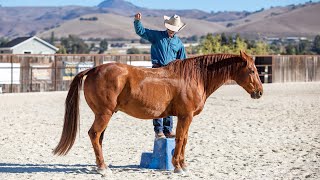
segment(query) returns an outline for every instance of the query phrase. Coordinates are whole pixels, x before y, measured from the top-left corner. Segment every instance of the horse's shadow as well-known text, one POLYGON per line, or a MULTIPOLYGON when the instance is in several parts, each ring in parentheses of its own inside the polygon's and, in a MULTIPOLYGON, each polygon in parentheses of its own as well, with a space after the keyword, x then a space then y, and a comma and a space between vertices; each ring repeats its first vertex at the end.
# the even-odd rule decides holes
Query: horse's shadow
MULTIPOLYGON (((0 163, 0 173, 58 173, 62 172, 64 173, 91 174, 97 174, 96 167, 95 165, 79 164, 70 165, 62 164, 24 164, 4 163, 0 163)), ((135 171, 139 171, 139 165, 116 166, 115 166, 112 165, 108 166, 112 169, 120 169, 120 171, 127 171, 131 170, 135 171)))

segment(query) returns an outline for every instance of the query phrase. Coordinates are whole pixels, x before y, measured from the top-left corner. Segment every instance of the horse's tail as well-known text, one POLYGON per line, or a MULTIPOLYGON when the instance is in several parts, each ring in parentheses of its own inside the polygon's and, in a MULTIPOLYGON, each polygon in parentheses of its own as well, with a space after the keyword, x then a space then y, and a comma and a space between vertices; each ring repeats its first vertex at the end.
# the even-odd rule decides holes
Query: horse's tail
POLYGON ((79 100, 80 90, 82 86, 82 81, 83 77, 92 69, 88 69, 77 74, 74 78, 70 85, 70 87, 65 103, 65 109, 64 122, 63 129, 60 140, 58 144, 53 151, 53 154, 58 155, 66 155, 72 147, 75 141, 77 131, 80 125, 79 124, 79 100))

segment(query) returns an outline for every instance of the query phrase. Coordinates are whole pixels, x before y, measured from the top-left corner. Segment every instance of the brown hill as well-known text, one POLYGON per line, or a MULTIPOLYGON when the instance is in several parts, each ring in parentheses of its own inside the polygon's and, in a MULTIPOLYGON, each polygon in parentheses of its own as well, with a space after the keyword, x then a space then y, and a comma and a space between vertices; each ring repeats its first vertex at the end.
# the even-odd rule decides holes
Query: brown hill
MULTIPOLYGON (((38 36, 43 37, 49 37, 53 31, 56 37, 64 37, 70 34, 76 35, 83 38, 113 38, 136 39, 140 38, 135 34, 133 23, 133 17, 128 17, 112 14, 92 14, 81 17, 85 20, 80 20, 80 18, 68 21, 62 24, 58 27, 42 33, 38 34, 38 36), (87 20, 95 17, 98 20, 87 20)), ((223 31, 225 27, 221 25, 216 23, 203 20, 184 18, 181 19, 188 24, 187 25, 186 28, 179 33, 181 36, 204 35, 208 33, 214 33, 218 31, 223 31)), ((163 17, 153 17, 149 16, 145 17, 143 15, 142 19, 143 25, 147 28, 160 30, 164 30, 165 28, 163 24, 163 17)))
POLYGON ((320 14, 319 8, 320 3, 308 3, 301 5, 292 5, 284 7, 276 7, 266 10, 261 10, 254 12, 223 12, 209 13, 195 9, 187 10, 157 10, 144 8, 136 6, 124 0, 106 0, 97 7, 67 6, 59 7, 0 7, 0 37, 5 37, 11 39, 20 36, 36 35, 47 36, 54 30, 57 37, 75 34, 85 38, 90 37, 94 38, 98 37, 115 38, 134 38, 136 36, 132 30, 132 21, 133 15, 137 12, 142 12, 144 16, 143 21, 146 27, 157 29, 163 29, 163 15, 168 15, 179 14, 189 25, 181 32, 181 36, 202 35, 207 33, 224 32, 233 34, 238 33, 250 36, 302 36, 313 36, 319 33, 319 24, 317 18, 320 14), (79 21, 80 17, 84 18, 97 17, 97 21, 79 21))
POLYGON ((313 4, 297 6, 291 6, 284 8, 280 8, 272 9, 248 16, 248 17, 240 20, 228 22, 233 23, 235 25, 223 31, 230 33, 239 33, 244 35, 257 36, 276 36, 280 37, 287 36, 314 36, 320 33, 320 25, 319 21, 320 13, 320 3, 316 4, 313 4))
POLYGON ((67 21, 81 16, 86 14, 99 13, 103 13, 107 10, 98 9, 97 7, 91 7, 69 6, 65 6, 63 7, 0 7, 0 36, 2 37, 13 38, 19 36, 33 35, 41 31, 47 30, 55 27, 62 23, 67 21))

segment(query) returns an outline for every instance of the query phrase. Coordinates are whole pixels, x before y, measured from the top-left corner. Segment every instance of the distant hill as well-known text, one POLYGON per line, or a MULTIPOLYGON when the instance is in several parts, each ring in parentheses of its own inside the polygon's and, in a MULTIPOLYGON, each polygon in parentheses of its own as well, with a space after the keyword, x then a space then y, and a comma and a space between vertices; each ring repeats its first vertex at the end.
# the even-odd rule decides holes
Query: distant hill
MULTIPOLYGON (((93 14, 87 15, 82 17, 82 19, 89 19, 95 17, 98 19, 96 21, 80 20, 80 18, 68 21, 60 26, 56 28, 44 32, 39 34, 40 37, 49 37, 53 31, 56 37, 64 37, 70 34, 76 35, 85 38, 95 37, 98 38, 114 38, 137 39, 141 38, 135 34, 133 23, 133 17, 128 17, 107 13, 109 14, 93 14)), ((221 25, 216 23, 203 20, 184 18, 182 20, 188 24, 184 30, 178 33, 180 34, 178 35, 188 37, 194 35, 202 35, 219 31, 221 31, 226 28, 221 25)), ((143 25, 147 28, 161 30, 165 30, 163 23, 163 17, 142 16, 143 25)))
POLYGON ((69 20, 74 19, 86 14, 97 13, 105 13, 105 11, 96 7, 91 7, 69 6, 62 7, 0 7, 0 36, 5 37, 13 38, 19 36, 33 35, 42 31, 48 30, 58 26, 63 23, 69 20))
POLYGON ((106 0, 99 4, 98 7, 107 11, 110 13, 116 14, 124 16, 128 16, 128 13, 132 15, 138 12, 141 12, 146 15, 151 16, 158 16, 169 15, 178 14, 183 17, 190 18, 205 20, 215 22, 240 19, 244 17, 248 14, 250 14, 251 13, 245 11, 239 12, 230 12, 226 11, 224 12, 210 13, 203 11, 195 9, 182 10, 160 9, 156 9, 158 10, 152 9, 144 8, 136 6, 129 2, 122 0, 106 0))
POLYGON ((131 11, 135 11, 140 9, 144 9, 139 7, 131 3, 123 0, 106 0, 102 2, 96 7, 103 8, 113 10, 113 9, 127 11, 125 12, 131 11))
POLYGON ((172 10, 168 9, 158 10, 139 7, 129 2, 122 0, 105 0, 95 7, 72 6, 52 7, 0 7, 0 37, 6 37, 11 39, 20 36, 35 35, 47 37, 54 31, 56 37, 66 36, 69 34, 79 35, 83 38, 95 38, 99 37, 112 38, 139 38, 134 34, 132 23, 134 14, 138 12, 142 12, 145 27, 163 30, 163 15, 168 15, 179 14, 188 25, 181 33, 181 36, 202 35, 209 33, 219 33, 224 32, 233 34, 238 33, 253 37, 266 35, 271 36, 313 36, 319 33, 320 24, 316 17, 320 17, 320 3, 309 3, 301 5, 292 5, 284 7, 274 7, 270 9, 253 12, 248 12, 244 11, 240 12, 218 12, 210 13, 195 9, 185 10, 172 10), (96 16, 95 20, 89 19, 96 16))
POLYGON ((287 8, 279 8, 274 10, 272 9, 250 16, 243 20, 234 22, 239 25, 237 25, 223 31, 231 33, 240 32, 243 34, 253 36, 265 35, 270 36, 314 36, 320 34, 320 25, 319 21, 320 13, 320 3, 312 5, 306 6, 290 6, 287 8))

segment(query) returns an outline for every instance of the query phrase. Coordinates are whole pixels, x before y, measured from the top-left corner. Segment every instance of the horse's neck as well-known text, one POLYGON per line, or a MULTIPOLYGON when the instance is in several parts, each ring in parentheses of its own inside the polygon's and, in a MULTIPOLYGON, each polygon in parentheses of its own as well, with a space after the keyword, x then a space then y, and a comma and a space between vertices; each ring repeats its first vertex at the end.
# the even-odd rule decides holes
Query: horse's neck
MULTIPOLYGON (((208 71, 207 80, 205 80, 206 84, 205 85, 205 89, 207 97, 207 98, 214 92, 224 84, 229 81, 233 79, 231 78, 234 77, 234 73, 236 72, 232 72, 229 70, 227 70, 228 66, 223 66, 225 67, 221 67, 221 69, 217 70, 219 69, 214 70, 217 72, 209 72, 208 71), (210 73, 212 73, 215 75, 211 76, 210 76, 210 73)), ((234 63, 234 64, 230 66, 236 66, 236 63, 234 63)), ((234 69, 233 67, 232 69, 234 69)))
POLYGON ((205 88, 207 98, 214 92, 224 84, 228 81, 230 80, 230 78, 226 79, 224 78, 218 77, 215 79, 211 79, 211 81, 208 81, 208 83, 206 87, 205 88))

